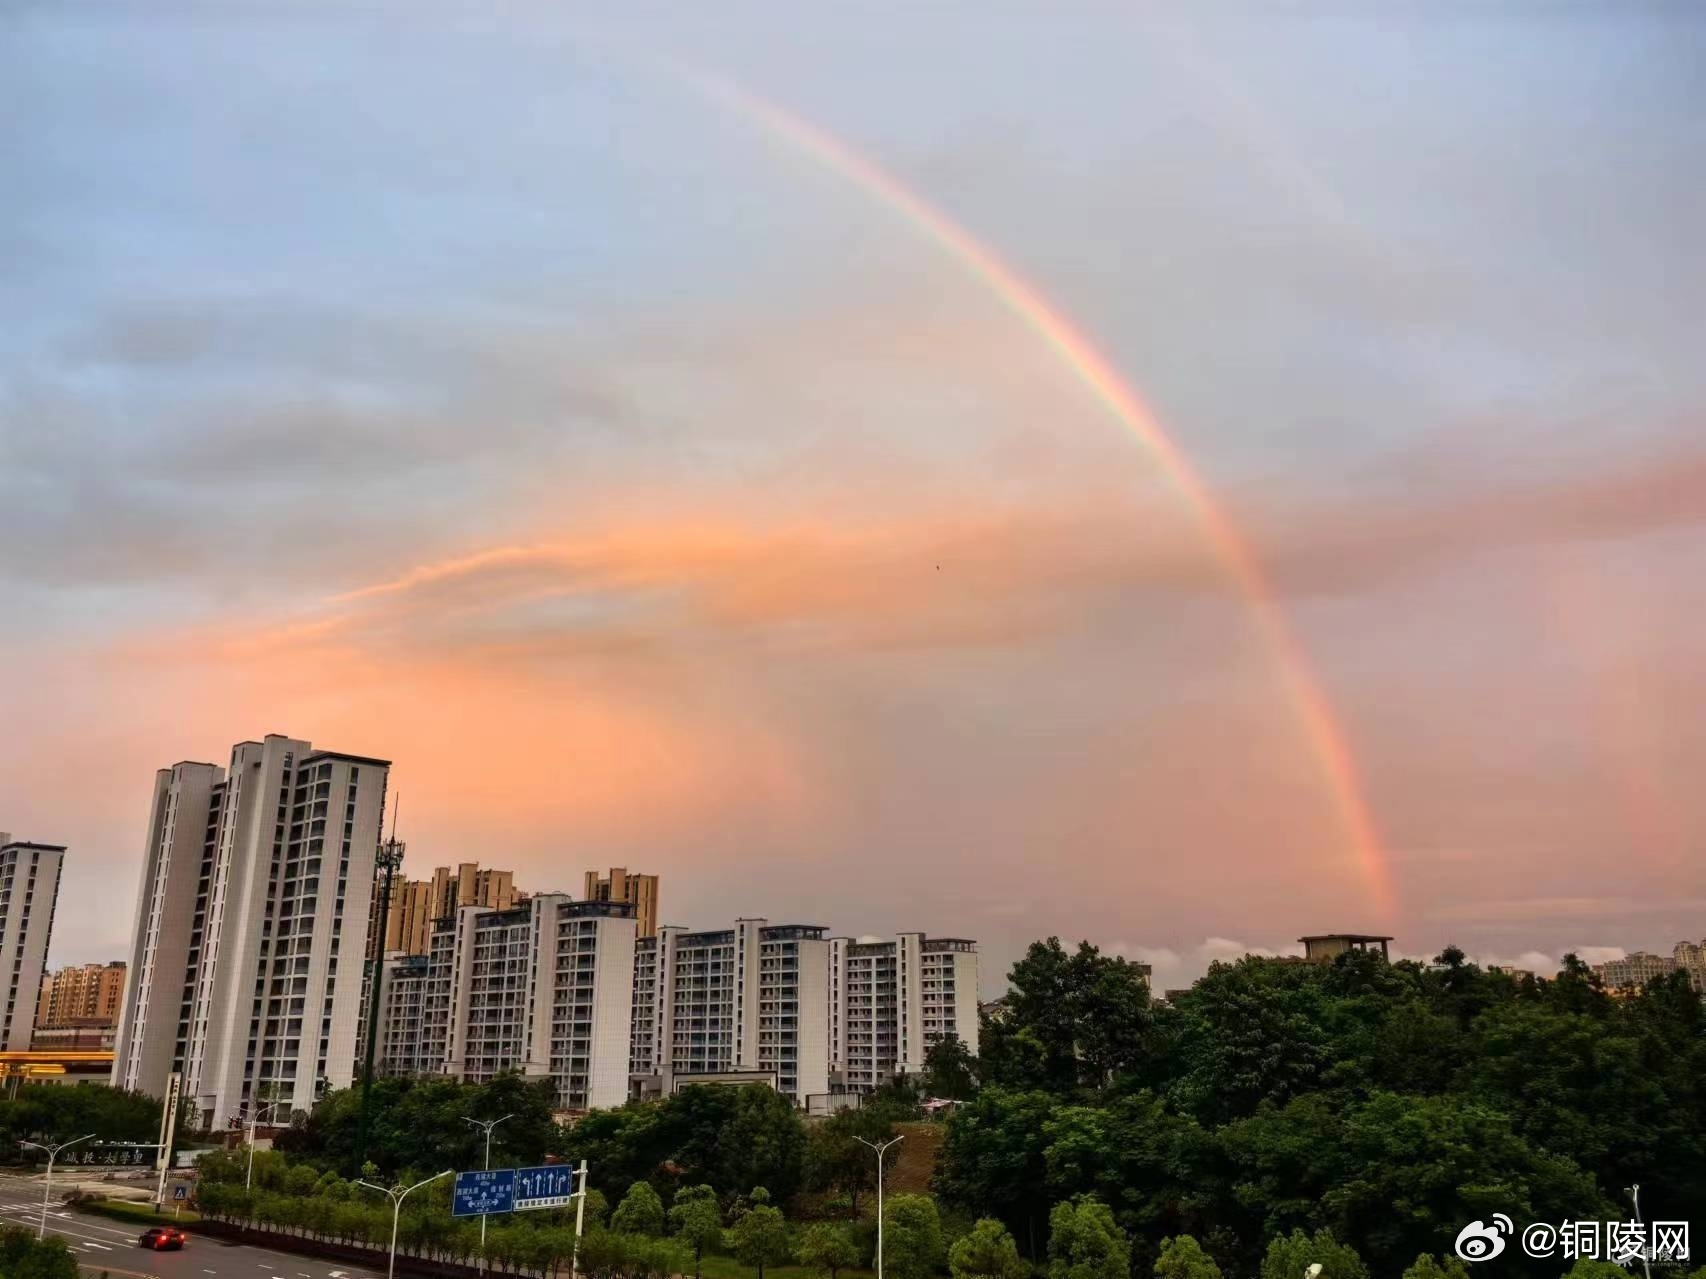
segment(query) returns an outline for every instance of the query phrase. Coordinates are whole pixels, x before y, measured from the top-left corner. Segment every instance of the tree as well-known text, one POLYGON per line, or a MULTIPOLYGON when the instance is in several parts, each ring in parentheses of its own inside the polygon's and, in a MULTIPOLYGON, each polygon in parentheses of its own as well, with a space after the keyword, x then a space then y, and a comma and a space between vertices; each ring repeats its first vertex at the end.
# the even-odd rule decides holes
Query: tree
POLYGON ((952 1279, 1027 1279, 1030 1267, 1020 1258, 1014 1238, 1001 1222, 992 1218, 980 1218, 971 1231, 956 1241, 949 1250, 949 1268, 952 1279))
POLYGON ((0 1230, 0 1274, 9 1279, 78 1279, 78 1267, 74 1256, 63 1240, 56 1238, 37 1240, 29 1230, 8 1228, 0 1230))
POLYGON ((73 1088, 51 1084, 20 1084, 15 1097, 0 1103, 0 1144, 15 1150, 17 1141, 69 1137, 92 1131, 99 1141, 152 1142, 158 1135, 163 1102, 144 1093, 116 1089, 100 1084, 83 1084, 73 1088))
MULTIPOLYGON (((1470 1279, 1468 1268, 1462 1261, 1453 1256, 1447 1256, 1442 1260, 1436 1260, 1432 1255, 1424 1254, 1418 1256, 1413 1264, 1403 1272, 1401 1279, 1470 1279)), ((1446 955, 1456 948, 1449 946, 1438 962, 1443 962, 1446 955)))
POLYGON ((1127 1279, 1130 1269, 1130 1245, 1106 1205, 1093 1198, 1083 1197, 1076 1201, 1058 1203, 1050 1213, 1047 1279, 1127 1279))
POLYGON ((729 1249, 739 1261, 756 1269, 758 1279, 763 1279, 765 1266, 785 1263, 790 1258, 789 1235, 783 1214, 769 1203, 769 1192, 762 1187, 755 1187, 749 1197, 749 1205, 727 1233, 729 1249))
MULTIPOLYGON (((530 1081, 508 1072, 485 1083, 475 1084, 438 1076, 376 1078, 373 1084, 372 1127, 369 1136, 369 1158, 382 1177, 399 1176, 403 1170, 482 1166, 484 1155, 484 1136, 464 1119, 512 1116, 493 1131, 492 1167, 535 1164, 557 1149, 563 1131, 554 1123, 555 1087, 550 1080, 530 1081)), ((354 1162, 360 1119, 360 1087, 328 1092, 308 1115, 293 1116, 291 1127, 278 1135, 273 1147, 322 1169, 334 1169, 347 1176, 361 1175, 354 1162)))
POLYGON ((591 1113, 571 1129, 560 1134, 558 1150, 569 1163, 585 1157, 606 1186, 625 1186, 636 1180, 650 1180, 662 1186, 666 1177, 678 1184, 706 1183, 726 1189, 755 1185, 766 1185, 782 1201, 799 1190, 806 1135, 803 1121, 789 1099, 764 1086, 722 1087, 698 1085, 683 1088, 669 1097, 591 1113))
POLYGON ((612 1215, 610 1226, 614 1232, 655 1237, 664 1234, 665 1214, 660 1197, 647 1181, 635 1181, 612 1215))
POLYGON ((1585 1258, 1580 1258, 1565 1274, 1563 1279, 1629 1279, 1630 1272, 1610 1261, 1585 1258))
POLYGON ((1319 1263, 1322 1267, 1318 1279, 1369 1279, 1367 1268, 1354 1250, 1336 1240, 1330 1230, 1320 1230, 1312 1237, 1295 1228, 1289 1236, 1277 1236, 1271 1240, 1260 1268, 1260 1279, 1299 1279, 1312 1264, 1319 1263))
POLYGON ((986 1078, 1014 1087, 1066 1091, 1077 1087, 1104 1088, 1118 1075, 1136 1067, 1146 1055, 1151 1016, 1148 985, 1140 970, 1122 958, 1103 955, 1087 941, 1069 956, 1057 937, 1035 943, 1010 971, 1006 1016, 983 1023, 979 1059, 990 1068, 986 1078))
POLYGON ((892 1136, 893 1124, 881 1113, 850 1109, 842 1111, 811 1127, 807 1135, 803 1155, 803 1181, 812 1190, 847 1193, 855 1216, 860 1192, 875 1186, 875 1163, 872 1150, 860 1140, 879 1144, 892 1136))
POLYGON ((883 1213, 885 1270, 900 1279, 927 1279, 941 1262, 944 1249, 939 1213, 935 1202, 925 1195, 900 1194, 886 1199, 883 1213))
POLYGON ((984 1087, 974 1100, 962 1107, 949 1123, 933 1186, 947 1201, 972 1211, 995 1215, 1009 1227, 1028 1256, 1037 1257, 1046 1242, 1046 1204, 1036 1192, 1047 1176, 1046 1154, 1049 1144, 1047 1126, 1061 1105, 1050 1093, 1038 1090, 1020 1092, 997 1086, 984 1087))
POLYGON ((965 1043, 955 1035, 949 1034, 940 1038, 927 1049, 924 1061, 924 1088, 931 1096, 961 1100, 966 1099, 974 1094, 977 1084, 977 1060, 965 1043))
POLYGON ((669 1214, 670 1225, 677 1239, 693 1253, 695 1279, 699 1279, 704 1251, 720 1242, 722 1234, 722 1219, 715 1192, 710 1185, 685 1186, 676 1192, 669 1214))
POLYGON ((827 1223, 817 1223, 807 1229, 802 1238, 797 1257, 800 1264, 815 1274, 835 1279, 839 1270, 857 1265, 860 1259, 860 1251, 846 1227, 827 1223))
POLYGON ((1163 1239, 1154 1269, 1155 1279, 1222 1279, 1222 1273, 1215 1261, 1204 1252, 1195 1238, 1189 1235, 1181 1235, 1163 1239))

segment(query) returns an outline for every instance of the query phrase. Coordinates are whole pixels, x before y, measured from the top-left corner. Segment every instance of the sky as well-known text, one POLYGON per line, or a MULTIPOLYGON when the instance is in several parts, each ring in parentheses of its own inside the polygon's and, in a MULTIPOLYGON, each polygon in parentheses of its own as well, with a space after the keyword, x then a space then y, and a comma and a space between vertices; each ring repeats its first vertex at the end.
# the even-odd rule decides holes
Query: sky
POLYGON ((1529 967, 1706 937, 1706 251, 1706 12, 1688 4, 968 4, 500 5, 15 1, 0 21, 0 830, 69 845, 52 960, 106 960, 127 950, 153 770, 273 732, 392 761, 410 872, 476 858, 535 890, 578 887, 584 868, 622 865, 663 875, 664 917, 697 928, 749 914, 862 934, 914 929, 981 940, 987 992, 1032 938, 1088 939, 1185 982, 1212 960, 1334 929, 1390 933, 1404 955, 1443 947, 1529 967))

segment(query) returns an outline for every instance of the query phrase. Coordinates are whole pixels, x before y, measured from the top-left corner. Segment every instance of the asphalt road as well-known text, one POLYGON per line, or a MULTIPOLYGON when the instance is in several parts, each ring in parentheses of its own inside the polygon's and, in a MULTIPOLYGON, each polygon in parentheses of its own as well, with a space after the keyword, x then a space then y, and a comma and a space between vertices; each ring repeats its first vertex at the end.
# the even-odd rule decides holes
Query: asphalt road
MULTIPOLYGON (((235 1244, 196 1234, 193 1224, 186 1227, 191 1239, 182 1251, 152 1252, 139 1247, 136 1240, 146 1227, 66 1210, 51 1204, 47 1218, 47 1231, 64 1239, 76 1254, 80 1265, 96 1273, 107 1269, 114 1279, 137 1279, 140 1275, 165 1279, 383 1279, 383 1271, 376 1273, 353 1265, 235 1244)), ((0 1179, 0 1224, 36 1228, 41 1216, 40 1182, 6 1176, 0 1179)), ((170 1223, 170 1214, 162 1214, 162 1223, 170 1223)))

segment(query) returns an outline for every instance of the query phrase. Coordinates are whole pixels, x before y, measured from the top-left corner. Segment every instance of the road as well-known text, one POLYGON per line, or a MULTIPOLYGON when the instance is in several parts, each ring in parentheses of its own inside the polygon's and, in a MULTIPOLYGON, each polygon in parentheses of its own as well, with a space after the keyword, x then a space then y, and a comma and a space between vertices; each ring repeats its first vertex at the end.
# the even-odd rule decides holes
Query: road
MULTIPOLYGON (((150 1253, 137 1246, 137 1238, 146 1227, 60 1208, 56 1203, 49 1208, 46 1231, 65 1240, 76 1254, 80 1265, 95 1272, 109 1271, 113 1279, 137 1279, 140 1275, 165 1279, 382 1279, 382 1272, 376 1273, 347 1262, 342 1263, 236 1244, 196 1234, 193 1225, 186 1227, 191 1237, 183 1251, 150 1253)), ((41 1217, 41 1181, 5 1176, 0 1178, 0 1224, 35 1229, 41 1217)), ((170 1214, 162 1214, 162 1223, 170 1223, 170 1214)))

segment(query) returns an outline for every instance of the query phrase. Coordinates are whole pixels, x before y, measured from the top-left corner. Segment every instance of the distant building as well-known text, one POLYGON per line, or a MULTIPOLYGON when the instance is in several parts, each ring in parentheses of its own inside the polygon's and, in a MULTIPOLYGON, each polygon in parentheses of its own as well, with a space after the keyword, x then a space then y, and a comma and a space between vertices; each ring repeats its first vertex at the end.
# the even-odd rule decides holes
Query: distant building
POLYGON ((6 1002, 0 1016, 0 1052, 28 1052, 30 1045, 53 923, 65 846, 11 840, 10 836, 0 832, 0 982, 4 983, 6 1002))
POLYGON ((1678 942, 1673 951, 1673 960, 1676 968, 1686 972, 1695 991, 1706 995, 1706 939, 1698 943, 1687 941, 1678 942))
POLYGON ((127 968, 122 960, 107 963, 65 967, 47 974, 43 979, 35 1020, 35 1032, 79 1029, 116 1029, 124 992, 127 968))
POLYGON ((1305 960, 1309 962, 1331 962, 1343 954, 1353 951, 1372 951, 1377 949, 1384 960, 1388 958, 1388 943, 1393 939, 1389 936, 1342 933, 1344 934, 1308 935, 1298 939, 1305 947, 1305 960))
MULTIPOLYGON (((435 922, 453 915, 462 906, 478 906, 493 909, 507 909, 525 900, 525 895, 515 890, 512 871, 481 868, 477 862, 464 862, 453 868, 446 866, 436 868, 430 879, 400 881, 393 885, 383 948, 384 954, 427 955, 435 922)), ((376 895, 372 909, 373 921, 370 925, 369 959, 376 949, 378 900, 376 895)))
POLYGON ((1533 970, 1497 965, 1489 965, 1488 969, 1489 973, 1496 973, 1508 976, 1520 983, 1529 980, 1535 979, 1537 975, 1533 970))
POLYGON ((979 978, 976 942, 963 939, 930 937, 912 931, 890 939, 836 937, 830 940, 830 1068, 841 1091, 867 1092, 886 1084, 896 1076, 921 1074, 929 1047, 949 1036, 958 1037, 973 1053, 977 1052, 979 1024, 979 978))
POLYGON ((698 1076, 773 1075, 776 1088, 803 1106, 810 1097, 829 1093, 829 986, 830 944, 821 925, 772 924, 765 919, 738 919, 731 928, 699 932, 669 925, 635 944, 630 1072, 636 1095, 667 1095, 698 1076))
POLYGON ((1637 990, 1651 980, 1669 975, 1678 968, 1675 957, 1637 951, 1618 959, 1613 959, 1592 968, 1608 990, 1637 990))
POLYGON ((657 935, 659 915, 659 876, 631 873, 622 868, 612 868, 606 876, 590 870, 585 873, 583 898, 590 902, 627 902, 633 906, 639 937, 651 937, 657 935))
POLYGON ((228 767, 185 761, 155 774, 127 987, 117 1039, 113 1084, 161 1096, 176 1072, 200 1127, 220 1127, 266 1092, 297 1110, 309 1110, 325 1089, 349 1087, 354 1080, 365 951, 389 769, 387 761, 314 748, 308 741, 273 735, 233 746, 228 767))
POLYGON ((630 905, 576 902, 565 894, 538 894, 507 910, 465 905, 435 923, 428 956, 388 955, 380 997, 377 1071, 398 1075, 440 1074, 470 1082, 485 1082, 508 1070, 555 1082, 557 1106, 567 1111, 616 1106, 628 1100, 635 935, 630 905))

